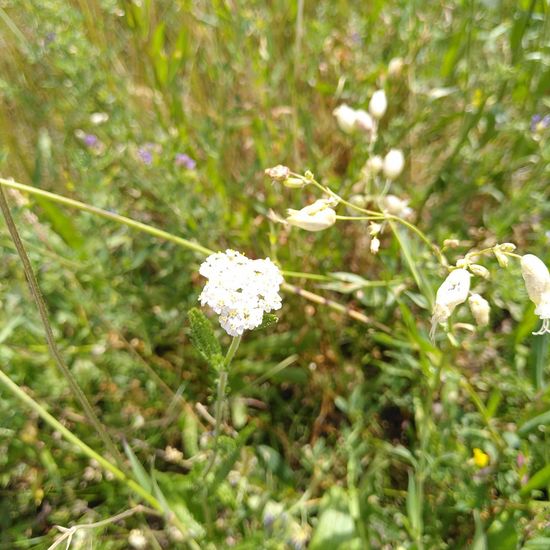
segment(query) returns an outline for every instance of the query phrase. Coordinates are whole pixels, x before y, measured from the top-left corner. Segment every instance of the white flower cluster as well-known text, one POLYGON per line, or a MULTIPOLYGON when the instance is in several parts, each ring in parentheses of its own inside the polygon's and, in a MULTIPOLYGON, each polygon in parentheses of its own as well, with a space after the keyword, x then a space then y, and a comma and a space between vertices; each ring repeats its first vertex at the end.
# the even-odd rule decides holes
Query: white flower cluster
POLYGON ((253 329, 261 325, 264 313, 280 309, 281 305, 281 298, 279 294, 279 288, 284 280, 278 268, 269 258, 265 259, 251 260, 242 254, 233 250, 211 254, 202 264, 199 271, 208 281, 199 298, 202 305, 208 304, 219 316, 220 325, 230 336, 241 336, 244 331, 253 329))

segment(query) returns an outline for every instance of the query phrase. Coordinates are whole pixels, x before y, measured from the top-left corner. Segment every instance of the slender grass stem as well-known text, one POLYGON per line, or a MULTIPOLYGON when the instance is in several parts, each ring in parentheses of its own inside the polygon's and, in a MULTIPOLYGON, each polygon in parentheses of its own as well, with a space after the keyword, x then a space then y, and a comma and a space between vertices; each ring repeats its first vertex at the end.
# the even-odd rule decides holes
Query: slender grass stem
POLYGON ((81 405, 87 418, 100 437, 108 451, 121 467, 123 464, 123 460, 114 443, 95 413, 90 403, 66 364, 58 349, 50 322, 46 304, 42 294, 29 259, 12 216, 2 187, 0 187, 0 206, 10 234, 21 261, 30 291, 39 313, 44 328, 46 339, 50 353, 60 371, 66 379, 74 396, 81 405))
MULTIPOLYGON (((204 255, 208 255, 214 252, 202 245, 132 219, 79 201, 10 180, 0 177, 0 186, 11 188, 39 196, 60 204, 96 215, 105 219, 119 223, 173 243, 204 255)), ((294 285, 285 284, 281 287, 286 291, 301 296, 307 300, 322 304, 336 311, 343 313, 360 322, 370 324, 366 321, 367 317, 359 312, 309 291, 304 290, 294 285)), ((317 274, 309 274, 282 270, 283 275, 287 277, 293 277, 323 280, 328 276, 317 274)))

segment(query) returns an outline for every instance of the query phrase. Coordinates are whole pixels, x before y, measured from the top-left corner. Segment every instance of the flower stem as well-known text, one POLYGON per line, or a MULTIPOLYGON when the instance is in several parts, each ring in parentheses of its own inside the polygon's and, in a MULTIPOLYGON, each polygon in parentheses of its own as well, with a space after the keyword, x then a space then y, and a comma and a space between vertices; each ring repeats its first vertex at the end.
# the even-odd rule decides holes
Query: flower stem
POLYGON ((123 463, 123 459, 109 435, 99 420, 86 396, 82 390, 59 352, 50 322, 46 305, 29 259, 10 211, 3 189, 0 186, 0 207, 8 228, 11 237, 20 258, 31 294, 35 302, 44 328, 46 339, 50 353, 56 364, 66 379, 74 396, 80 403, 90 423, 95 429, 102 440, 106 448, 121 467, 123 463))
POLYGON ((222 420, 225 401, 225 394, 228 378, 228 370, 230 365, 241 342, 241 336, 235 336, 232 340, 221 368, 218 380, 216 401, 215 408, 214 446, 213 454, 205 471, 205 476, 209 473, 216 459, 218 448, 218 442, 221 429, 222 420))

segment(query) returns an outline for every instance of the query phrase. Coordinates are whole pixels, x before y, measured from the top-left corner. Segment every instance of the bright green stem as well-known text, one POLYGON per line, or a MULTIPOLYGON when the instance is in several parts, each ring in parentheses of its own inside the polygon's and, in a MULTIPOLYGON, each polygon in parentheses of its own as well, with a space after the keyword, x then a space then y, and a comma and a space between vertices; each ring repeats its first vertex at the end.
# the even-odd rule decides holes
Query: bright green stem
MULTIPOLYGON (((35 412, 48 424, 55 430, 59 432, 65 439, 80 449, 86 456, 98 462, 102 468, 112 473, 115 478, 122 482, 132 491, 159 512, 164 513, 163 507, 160 502, 140 485, 126 475, 115 465, 95 451, 75 435, 54 417, 41 405, 26 393, 0 369, 0 382, 19 399, 35 412)), ((170 521, 181 530, 183 534, 189 536, 187 529, 182 523, 173 516, 170 521)), ((190 538, 188 542, 192 548, 198 549, 199 547, 195 541, 190 538)))
POLYGON ((240 344, 241 340, 241 336, 235 336, 232 340, 221 368, 218 380, 216 401, 215 408, 214 446, 214 451, 205 472, 205 476, 209 473, 216 459, 218 447, 218 441, 221 429, 221 428, 225 398, 225 394, 228 378, 228 373, 229 367, 240 344))
POLYGON ((100 217, 116 222, 177 244, 205 255, 213 254, 213 251, 201 245, 159 229, 118 214, 72 199, 30 186, 2 178, 0 178, 0 184, 25 192, 29 192, 33 194, 61 204, 94 214, 100 217))
POLYGON ((58 349, 49 319, 47 308, 31 264, 10 211, 3 189, 0 186, 0 208, 5 219, 11 237, 21 260, 29 288, 39 313, 44 329, 47 343, 52 357, 66 379, 73 394, 80 403, 89 421, 95 429, 110 453, 120 466, 123 462, 122 458, 111 438, 99 420, 87 398, 66 364, 58 349))
MULTIPOLYGON (((0 178, 0 185, 43 197, 53 202, 94 214, 98 216, 127 226, 171 242, 188 249, 194 250, 204 255, 210 255, 213 251, 201 245, 148 225, 97 207, 53 193, 3 178, 0 178)), ((326 306, 349 316, 363 323, 369 324, 364 315, 338 303, 290 284, 282 284, 283 290, 301 296, 306 299, 326 306)), ((286 277, 294 277, 320 280, 324 279, 329 280, 328 276, 281 270, 282 274, 286 277)))

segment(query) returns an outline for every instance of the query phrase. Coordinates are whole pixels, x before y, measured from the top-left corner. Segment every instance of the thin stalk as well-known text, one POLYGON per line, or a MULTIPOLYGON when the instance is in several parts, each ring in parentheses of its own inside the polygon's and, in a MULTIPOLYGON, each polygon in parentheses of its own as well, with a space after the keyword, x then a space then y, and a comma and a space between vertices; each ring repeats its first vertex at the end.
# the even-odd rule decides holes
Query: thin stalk
POLYGON ((0 178, 0 184, 25 192, 29 192, 35 195, 40 196, 52 201, 87 212, 91 213, 103 218, 120 223, 129 227, 142 231, 200 253, 204 255, 208 255, 215 252, 199 244, 135 220, 85 203, 30 186, 22 184, 2 178, 0 178))
POLYGON ((228 378, 228 370, 230 365, 241 342, 241 336, 235 336, 232 340, 221 368, 218 380, 216 401, 215 408, 214 444, 214 450, 204 475, 206 476, 209 472, 214 464, 217 455, 218 447, 218 442, 221 429, 223 411, 225 400, 225 394, 228 378))
MULTIPOLYGON (((114 477, 123 483, 132 491, 153 507, 157 511, 164 514, 164 509, 159 501, 139 484, 130 478, 120 469, 90 447, 80 439, 62 424, 41 405, 26 393, 0 369, 0 382, 19 399, 35 412, 48 424, 68 441, 80 449, 85 455, 94 460, 103 468, 113 474, 114 477)), ((200 548, 196 542, 191 538, 186 527, 174 516, 169 519, 183 534, 189 537, 188 542, 192 548, 196 549, 200 548)))
MULTIPOLYGON (((83 211, 91 213, 108 220, 116 222, 171 242, 188 249, 194 250, 205 256, 215 252, 199 244, 121 215, 72 199, 53 193, 3 178, 0 178, 0 185, 42 197, 54 202, 83 211)), ((285 284, 281 287, 287 292, 299 295, 306 299, 326 306, 347 315, 360 322, 369 324, 366 316, 334 301, 326 299, 312 292, 304 290, 294 285, 285 284)), ((281 271, 285 277, 294 277, 316 279, 328 277, 324 275, 300 273, 289 271, 281 271)))
POLYGON ((51 356, 61 372, 67 380, 74 396, 80 403, 86 416, 99 435, 106 448, 120 466, 124 463, 122 457, 109 435, 99 420, 87 398, 69 369, 61 355, 57 346, 50 322, 46 304, 42 294, 29 259, 12 216, 2 187, 0 187, 0 207, 12 239, 21 260, 29 288, 39 313, 44 328, 46 339, 51 356))

